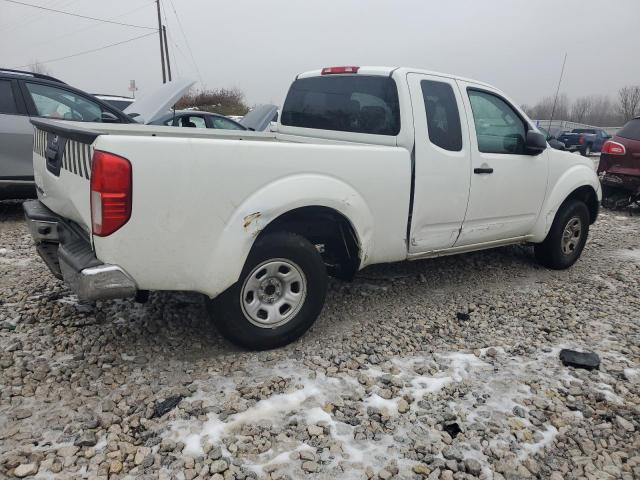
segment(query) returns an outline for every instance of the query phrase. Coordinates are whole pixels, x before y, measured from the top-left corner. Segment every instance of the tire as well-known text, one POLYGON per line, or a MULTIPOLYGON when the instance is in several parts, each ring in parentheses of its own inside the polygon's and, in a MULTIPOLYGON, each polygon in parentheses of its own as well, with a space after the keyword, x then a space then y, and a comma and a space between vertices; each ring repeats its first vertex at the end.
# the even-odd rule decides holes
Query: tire
POLYGON ((536 259, 543 265, 549 268, 558 270, 570 268, 579 258, 586 243, 589 230, 590 216, 588 208, 584 202, 574 199, 569 199, 562 205, 557 213, 546 239, 541 243, 534 246, 536 259))
POLYGON ((303 237, 293 233, 279 232, 265 235, 256 241, 245 263, 239 281, 215 299, 208 301, 208 311, 214 324, 222 335, 236 345, 253 350, 263 350, 275 348, 288 344, 302 336, 313 324, 322 310, 326 296, 328 277, 324 263, 316 247, 303 237))
POLYGON ((591 154, 591 145, 586 145, 582 151, 581 149, 581 154, 586 157, 590 156, 591 154))

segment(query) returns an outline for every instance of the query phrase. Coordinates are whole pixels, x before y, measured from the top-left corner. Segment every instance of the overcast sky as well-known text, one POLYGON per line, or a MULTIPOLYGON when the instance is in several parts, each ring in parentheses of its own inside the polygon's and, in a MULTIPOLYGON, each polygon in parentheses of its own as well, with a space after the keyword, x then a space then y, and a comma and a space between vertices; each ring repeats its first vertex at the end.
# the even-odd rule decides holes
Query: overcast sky
MULTIPOLYGON (((456 74, 492 83, 520 103, 532 103, 555 92, 565 51, 568 57, 561 90, 573 98, 588 94, 612 94, 625 84, 640 84, 640 0, 443 0, 305 0, 161 0, 167 17, 173 74, 191 77, 208 87, 237 87, 243 90, 249 103, 281 103, 291 80, 299 72, 332 65, 377 65, 410 66, 456 74)), ((17 67, 40 60, 54 75, 72 85, 91 92, 126 94, 130 79, 136 79, 140 95, 161 84, 158 37, 151 30, 121 26, 57 14, 0 0, 0 66, 17 67), (57 61, 52 60, 150 33, 148 37, 88 54, 57 61)), ((27 3, 147 27, 158 26, 154 0, 20 0, 27 3)))

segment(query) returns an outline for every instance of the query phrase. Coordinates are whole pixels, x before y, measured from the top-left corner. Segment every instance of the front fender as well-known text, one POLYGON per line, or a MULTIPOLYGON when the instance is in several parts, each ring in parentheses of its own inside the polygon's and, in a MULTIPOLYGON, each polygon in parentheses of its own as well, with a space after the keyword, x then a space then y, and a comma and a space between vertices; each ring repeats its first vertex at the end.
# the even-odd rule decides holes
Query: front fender
POLYGON ((208 270, 212 273, 207 282, 209 295, 216 296, 238 280, 247 257, 258 235, 269 223, 288 211, 307 206, 321 206, 337 210, 350 221, 356 234, 361 250, 361 259, 367 259, 373 243, 374 218, 364 198, 350 185, 343 181, 333 177, 319 174, 298 174, 278 179, 255 192, 236 208, 226 224, 210 260, 211 266, 208 270))
POLYGON ((550 229, 556 214, 559 208, 572 192, 583 186, 589 186, 593 188, 600 202, 602 197, 601 186, 598 178, 592 167, 581 163, 572 166, 562 173, 555 183, 551 185, 533 232, 532 242, 537 243, 544 241, 550 229))

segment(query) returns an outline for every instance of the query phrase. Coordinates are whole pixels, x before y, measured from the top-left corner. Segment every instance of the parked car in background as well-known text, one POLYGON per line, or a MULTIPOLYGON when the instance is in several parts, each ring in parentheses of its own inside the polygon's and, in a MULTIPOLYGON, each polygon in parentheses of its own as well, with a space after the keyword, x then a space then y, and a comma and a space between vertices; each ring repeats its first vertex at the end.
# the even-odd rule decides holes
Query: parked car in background
POLYGON ((640 117, 636 117, 628 122, 614 137, 603 145, 598 169, 603 187, 603 205, 611 207, 623 207, 640 200, 640 117))
POLYGON ((545 139, 515 102, 490 85, 458 77, 409 68, 329 67, 296 76, 281 111, 278 133, 75 123, 71 126, 51 120, 33 120, 37 133, 33 156, 40 200, 24 203, 27 222, 38 249, 50 269, 84 300, 126 297, 150 290, 186 290, 204 293, 215 324, 228 339, 246 348, 273 348, 291 342, 308 330, 323 309, 329 275, 348 280, 366 265, 443 256, 513 244, 532 243, 539 263, 554 269, 569 268, 581 255, 591 224, 597 220, 601 187, 590 160, 549 148, 545 139), (73 152, 71 157, 50 140, 52 135, 94 155, 90 171, 78 170, 73 152))
POLYGON ((603 144, 612 137, 603 130, 592 128, 577 128, 569 132, 564 133, 558 137, 559 141, 565 144, 565 149, 569 151, 579 151, 583 156, 587 156, 593 153, 600 152, 603 144))
POLYGON ((159 125, 198 128, 208 128, 234 130, 246 130, 247 128, 239 123, 224 116, 219 114, 204 111, 184 110, 178 111, 171 111, 151 122, 150 125, 159 125))
POLYGON ((134 98, 122 96, 101 94, 92 94, 97 98, 123 111, 132 104, 135 100, 134 98))
POLYGON ((34 129, 29 120, 33 118, 47 118, 88 122, 113 123, 132 123, 131 119, 121 111, 83 91, 72 87, 54 77, 30 72, 6 69, 0 69, 0 199, 35 197, 32 152, 34 129))
POLYGON ((547 141, 552 148, 560 150, 565 150, 565 144, 559 140, 547 130, 539 126, 538 125, 538 130, 544 134, 546 138, 547 141))

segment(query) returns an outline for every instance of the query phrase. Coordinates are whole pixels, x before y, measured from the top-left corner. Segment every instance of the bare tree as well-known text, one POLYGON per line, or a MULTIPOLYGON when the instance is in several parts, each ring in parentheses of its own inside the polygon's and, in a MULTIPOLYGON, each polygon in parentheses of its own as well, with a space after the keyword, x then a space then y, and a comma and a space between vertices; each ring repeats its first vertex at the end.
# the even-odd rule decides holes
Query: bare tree
POLYGON ((249 109, 245 102, 243 92, 238 89, 228 89, 223 88, 219 89, 194 91, 189 92, 177 102, 176 107, 178 109, 191 107, 195 107, 199 109, 225 115, 245 115, 249 109))
POLYGON ((640 84, 635 86, 625 86, 618 91, 618 108, 625 122, 640 114, 640 84))
POLYGON ((575 100, 571 108, 571 113, 569 119, 574 122, 582 123, 586 123, 587 118, 591 112, 593 105, 594 101, 593 97, 589 96, 585 96, 579 98, 575 100))
POLYGON ((51 75, 52 73, 50 69, 43 64, 36 60, 28 67, 28 70, 34 73, 37 73, 47 75, 51 75))

